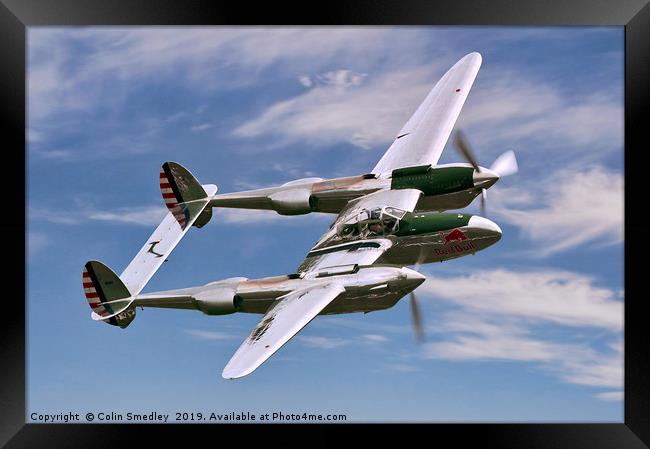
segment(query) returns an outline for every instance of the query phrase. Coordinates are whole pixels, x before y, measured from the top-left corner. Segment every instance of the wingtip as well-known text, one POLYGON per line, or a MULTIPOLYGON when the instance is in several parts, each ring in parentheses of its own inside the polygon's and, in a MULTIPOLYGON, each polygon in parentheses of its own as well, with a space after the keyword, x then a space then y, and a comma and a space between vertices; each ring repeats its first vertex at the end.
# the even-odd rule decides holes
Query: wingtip
POLYGON ((482 55, 478 52, 474 51, 476 52, 472 52, 466 55, 463 59, 470 59, 480 64, 481 62, 482 64, 482 55))
POLYGON ((482 55, 478 52, 472 52, 467 54, 457 61, 457 63, 450 70, 463 67, 464 68, 471 66, 475 66, 477 71, 482 64, 482 55))
POLYGON ((247 366, 237 365, 237 363, 233 363, 229 362, 224 368, 222 372, 222 376, 224 379, 231 380, 241 378, 246 376, 250 374, 256 370, 263 362, 258 362, 251 364, 247 366))
POLYGON ((222 372, 222 378, 228 380, 233 380, 241 378, 249 374, 254 370, 238 372, 235 370, 230 369, 230 371, 227 366, 222 372))

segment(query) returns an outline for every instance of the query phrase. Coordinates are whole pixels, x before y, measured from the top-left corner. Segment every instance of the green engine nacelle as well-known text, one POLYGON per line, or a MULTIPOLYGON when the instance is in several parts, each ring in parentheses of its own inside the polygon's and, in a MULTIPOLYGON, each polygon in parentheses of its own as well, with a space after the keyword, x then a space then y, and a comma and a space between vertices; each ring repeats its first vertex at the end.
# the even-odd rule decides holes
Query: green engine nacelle
POLYGON ((399 237, 428 234, 436 232, 450 230, 466 226, 473 215, 460 213, 416 212, 410 212, 405 214, 400 222, 398 230, 395 235, 399 237))
POLYGON ((474 187, 474 182, 473 178, 474 170, 472 167, 432 167, 430 164, 425 166, 410 167, 393 170, 392 174, 391 189, 417 189, 422 191, 425 196, 438 195, 466 190, 474 187))

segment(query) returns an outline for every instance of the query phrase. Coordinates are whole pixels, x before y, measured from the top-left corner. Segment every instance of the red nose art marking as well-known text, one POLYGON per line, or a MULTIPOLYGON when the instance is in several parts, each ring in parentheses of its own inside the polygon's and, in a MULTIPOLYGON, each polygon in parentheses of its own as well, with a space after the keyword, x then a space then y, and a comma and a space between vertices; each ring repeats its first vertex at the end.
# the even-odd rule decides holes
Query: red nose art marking
POLYGON ((468 240, 468 239, 463 232, 459 229, 455 229, 446 236, 444 238, 444 243, 446 244, 452 242, 457 241, 459 242, 464 240, 468 240))

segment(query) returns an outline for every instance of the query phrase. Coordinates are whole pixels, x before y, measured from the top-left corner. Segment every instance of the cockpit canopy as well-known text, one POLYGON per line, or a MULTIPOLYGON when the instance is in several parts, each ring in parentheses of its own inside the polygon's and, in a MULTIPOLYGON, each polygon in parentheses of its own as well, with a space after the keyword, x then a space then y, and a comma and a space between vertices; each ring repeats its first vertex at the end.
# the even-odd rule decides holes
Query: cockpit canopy
POLYGON ((361 210, 357 215, 352 217, 345 222, 337 226, 337 235, 342 238, 366 238, 376 236, 381 236, 394 234, 399 228, 399 223, 406 213, 406 211, 393 207, 387 206, 361 210))

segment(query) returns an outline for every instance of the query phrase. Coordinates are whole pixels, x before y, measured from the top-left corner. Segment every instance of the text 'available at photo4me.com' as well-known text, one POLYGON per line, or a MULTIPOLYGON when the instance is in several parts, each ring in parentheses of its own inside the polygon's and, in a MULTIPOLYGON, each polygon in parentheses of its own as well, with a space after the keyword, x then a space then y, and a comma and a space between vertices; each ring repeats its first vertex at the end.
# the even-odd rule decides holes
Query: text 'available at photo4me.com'
POLYGON ((163 413, 155 411, 149 412, 124 412, 101 411, 81 413, 76 412, 54 413, 46 413, 32 412, 29 416, 30 422, 35 423, 120 423, 128 422, 147 423, 200 423, 223 422, 347 422, 347 415, 338 413, 313 413, 302 411, 291 412, 277 411, 262 413, 254 413, 246 411, 230 411, 218 412, 214 411, 200 412, 183 412, 163 413))

